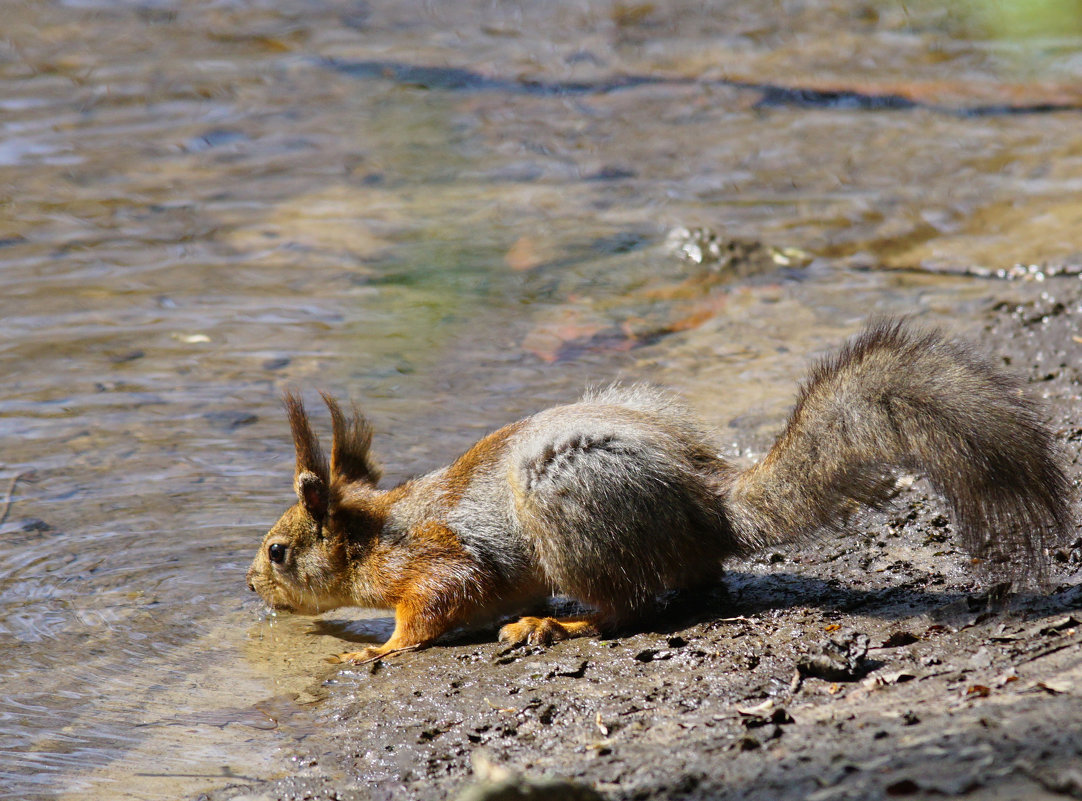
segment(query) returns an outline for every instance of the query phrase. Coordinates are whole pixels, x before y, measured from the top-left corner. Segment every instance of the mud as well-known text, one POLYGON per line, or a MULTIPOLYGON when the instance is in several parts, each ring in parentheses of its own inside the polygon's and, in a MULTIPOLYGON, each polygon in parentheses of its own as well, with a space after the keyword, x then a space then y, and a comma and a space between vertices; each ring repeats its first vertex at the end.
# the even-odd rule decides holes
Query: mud
MULTIPOLYGON (((731 564, 725 580, 705 595, 666 598, 663 610, 639 630, 604 639, 567 641, 548 648, 508 650, 495 643, 493 630, 450 639, 426 651, 361 668, 320 668, 312 661, 313 694, 331 693, 315 710, 314 734, 297 744, 291 777, 269 782, 237 782, 200 797, 210 799, 445 799, 471 785, 471 756, 480 750, 492 763, 531 775, 576 780, 612 799, 812 799, 960 797, 978 799, 1082 797, 1082 636, 1081 537, 1054 553, 1058 576, 1045 593, 1011 595, 974 579, 955 543, 943 507, 919 480, 903 491, 893 509, 857 524, 843 537, 731 564), (846 669, 820 671, 824 649, 849 659, 846 669)), ((954 322, 1031 379, 1033 391, 1043 397, 1076 486, 1079 479, 1082 286, 1074 279, 1026 285, 990 284, 986 305, 967 319, 954 322)), ((372 624, 323 620, 314 625, 353 640, 377 639, 372 624)))

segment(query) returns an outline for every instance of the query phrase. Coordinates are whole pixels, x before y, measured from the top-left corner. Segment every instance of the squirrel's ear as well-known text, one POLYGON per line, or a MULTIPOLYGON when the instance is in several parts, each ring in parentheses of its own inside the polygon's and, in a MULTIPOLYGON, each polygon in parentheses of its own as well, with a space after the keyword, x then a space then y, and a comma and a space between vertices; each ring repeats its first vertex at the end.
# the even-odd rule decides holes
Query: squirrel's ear
POLYGON ((381 469, 371 455, 370 449, 373 432, 371 427, 356 405, 352 404, 352 414, 347 418, 335 400, 325 392, 321 393, 332 417, 333 435, 330 466, 330 474, 334 480, 348 483, 361 481, 372 485, 377 484, 382 474, 381 469))
POLYGON ((305 470, 298 473, 295 479, 295 489, 301 503, 312 518, 321 522, 326 516, 328 507, 328 488, 325 481, 310 471, 305 470))
POLYGON ((327 505, 327 489, 329 485, 329 472, 326 458, 323 453, 318 438, 311 429, 306 411, 301 400, 297 395, 287 392, 284 396, 284 401, 288 414, 296 452, 295 487, 301 500, 310 511, 322 510, 320 514, 325 514, 327 505), (307 502, 312 499, 312 506, 307 502))

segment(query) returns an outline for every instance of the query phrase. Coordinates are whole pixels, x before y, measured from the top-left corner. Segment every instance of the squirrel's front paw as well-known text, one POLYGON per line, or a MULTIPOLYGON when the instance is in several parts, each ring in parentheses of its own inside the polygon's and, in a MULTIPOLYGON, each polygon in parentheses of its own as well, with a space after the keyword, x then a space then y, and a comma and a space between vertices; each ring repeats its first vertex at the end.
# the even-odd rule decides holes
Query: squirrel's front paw
POLYGON ((357 665, 381 659, 385 655, 385 651, 381 648, 377 647, 368 647, 360 651, 343 653, 333 656, 327 658, 326 661, 335 664, 347 663, 357 665))

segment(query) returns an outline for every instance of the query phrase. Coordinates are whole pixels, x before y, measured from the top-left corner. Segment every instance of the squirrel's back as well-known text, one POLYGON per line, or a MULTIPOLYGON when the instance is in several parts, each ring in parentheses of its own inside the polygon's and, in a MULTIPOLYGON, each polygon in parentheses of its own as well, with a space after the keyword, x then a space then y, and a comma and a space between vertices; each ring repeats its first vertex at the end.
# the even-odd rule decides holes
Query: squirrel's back
POLYGON ((605 608, 617 618, 649 603, 666 587, 685 586, 715 576, 722 559, 738 551, 721 503, 720 488, 731 470, 685 406, 672 394, 647 385, 613 386, 586 394, 580 402, 543 411, 526 421, 509 454, 509 477, 516 515, 546 579, 554 590, 605 608))

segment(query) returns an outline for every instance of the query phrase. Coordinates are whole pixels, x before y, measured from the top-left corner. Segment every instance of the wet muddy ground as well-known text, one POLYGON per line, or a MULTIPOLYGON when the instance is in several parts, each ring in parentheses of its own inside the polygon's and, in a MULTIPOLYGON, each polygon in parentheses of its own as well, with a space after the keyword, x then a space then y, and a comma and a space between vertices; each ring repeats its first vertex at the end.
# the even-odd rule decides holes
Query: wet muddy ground
MULTIPOLYGON (((1057 575, 1047 593, 1009 596, 973 581, 941 507, 920 481, 903 491, 893 509, 854 526, 846 536, 733 564, 725 580, 707 596, 670 598, 664 611, 640 631, 602 640, 574 640, 547 648, 505 649, 487 632, 367 667, 320 667, 314 655, 302 668, 313 672, 308 696, 329 698, 314 709, 314 729, 295 749, 289 777, 273 782, 238 782, 209 794, 208 798, 447 799, 471 783, 471 756, 480 748, 492 762, 526 773, 575 779, 614 799, 844 799, 896 797, 997 799, 1082 797, 1082 534, 1054 554, 1057 575), (834 671, 814 659, 835 644, 834 671)), ((1022 291, 1005 286, 965 325, 1006 362, 1027 375, 1046 402, 1076 486, 1082 441, 1078 410, 1082 393, 1082 289, 1075 280, 1022 291)), ((332 612, 314 630, 359 640, 379 638, 375 626, 335 622, 332 612)))

